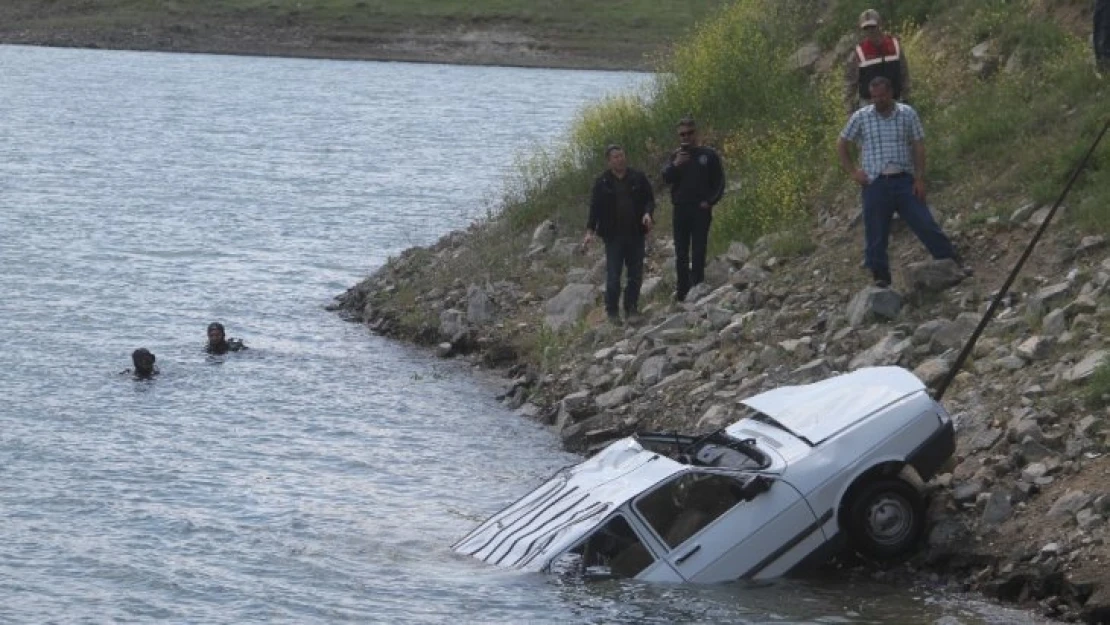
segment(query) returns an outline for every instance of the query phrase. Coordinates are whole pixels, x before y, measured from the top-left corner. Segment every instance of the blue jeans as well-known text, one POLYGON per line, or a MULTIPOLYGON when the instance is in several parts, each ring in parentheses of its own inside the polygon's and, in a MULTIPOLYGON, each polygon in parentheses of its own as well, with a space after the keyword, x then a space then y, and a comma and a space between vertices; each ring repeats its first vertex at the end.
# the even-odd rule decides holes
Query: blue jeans
POLYGON ((879 177, 863 188, 862 193, 866 243, 865 254, 866 264, 876 278, 890 281, 890 269, 887 251, 892 217, 895 210, 935 259, 954 258, 956 253, 950 241, 933 218, 927 206, 913 194, 913 176, 906 174, 895 177, 879 177))
POLYGON ((704 270, 706 262, 707 239, 712 219, 712 209, 704 209, 697 205, 678 205, 674 207, 673 222, 673 230, 675 250, 677 284, 676 293, 679 300, 683 300, 691 287, 704 281, 704 270))
POLYGON ((624 292, 624 309, 627 315, 638 311, 638 300, 641 286, 645 251, 645 237, 641 234, 626 234, 624 235, 611 235, 605 239, 606 263, 607 272, 605 302, 606 311, 609 316, 617 316, 619 312, 619 301, 622 269, 627 267, 627 280, 624 292))

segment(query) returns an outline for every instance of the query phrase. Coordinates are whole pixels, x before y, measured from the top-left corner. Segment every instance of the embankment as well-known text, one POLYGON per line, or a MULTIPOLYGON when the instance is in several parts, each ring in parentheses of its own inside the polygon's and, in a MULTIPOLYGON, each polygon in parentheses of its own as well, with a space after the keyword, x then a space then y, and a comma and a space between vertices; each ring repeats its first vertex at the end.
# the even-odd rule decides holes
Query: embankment
POLYGON ((654 59, 664 54, 672 38, 727 3, 723 0, 693 3, 670 0, 637 0, 617 6, 581 0, 546 4, 523 0, 447 3, 434 0, 383 1, 377 0, 336 0, 329 2, 222 0, 132 2, 128 0, 108 0, 92 3, 81 0, 6 0, 0 7, 0 43, 70 47, 326 58, 599 69, 643 70, 652 68, 654 59))

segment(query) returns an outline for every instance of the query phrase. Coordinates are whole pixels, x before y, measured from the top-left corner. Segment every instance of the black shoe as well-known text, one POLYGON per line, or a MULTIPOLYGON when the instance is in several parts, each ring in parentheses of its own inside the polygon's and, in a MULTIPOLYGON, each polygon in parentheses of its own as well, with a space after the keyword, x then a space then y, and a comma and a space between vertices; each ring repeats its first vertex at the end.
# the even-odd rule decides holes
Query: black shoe
POLYGON ((685 301, 686 293, 678 292, 676 291, 673 295, 673 300, 680 303, 685 301))
POLYGON ((872 275, 874 280, 874 286, 881 288, 889 288, 892 282, 891 277, 888 271, 872 271, 872 275))
POLYGON ((611 325, 618 326, 622 326, 623 322, 618 314, 608 314, 608 321, 611 325))

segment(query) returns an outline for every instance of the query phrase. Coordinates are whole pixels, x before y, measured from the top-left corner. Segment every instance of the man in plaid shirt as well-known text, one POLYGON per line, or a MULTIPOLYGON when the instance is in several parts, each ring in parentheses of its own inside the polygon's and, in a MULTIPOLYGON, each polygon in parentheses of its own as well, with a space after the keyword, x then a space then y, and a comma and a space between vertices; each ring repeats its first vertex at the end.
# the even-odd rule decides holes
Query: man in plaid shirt
POLYGON ((872 104, 855 112, 840 135, 837 146, 841 167, 861 186, 866 240, 865 261, 878 287, 889 288, 891 277, 887 249, 892 217, 896 211, 936 260, 950 258, 959 262, 953 245, 933 218, 925 203, 925 155, 923 127, 915 110, 908 105, 895 102, 890 81, 883 76, 871 80, 869 88, 872 104), (860 167, 854 165, 849 147, 851 143, 859 144, 862 154, 860 167))

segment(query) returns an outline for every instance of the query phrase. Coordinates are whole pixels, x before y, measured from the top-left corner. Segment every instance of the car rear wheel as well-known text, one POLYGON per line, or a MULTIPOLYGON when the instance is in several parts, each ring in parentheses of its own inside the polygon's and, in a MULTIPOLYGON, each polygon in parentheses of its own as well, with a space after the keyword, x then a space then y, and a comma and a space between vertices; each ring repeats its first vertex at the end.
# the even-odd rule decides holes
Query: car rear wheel
POLYGON ((853 548, 864 555, 881 560, 894 559, 907 554, 915 549, 924 532, 925 502, 919 491, 912 485, 900 479, 879 479, 863 485, 853 496, 848 508, 847 529, 853 548))

